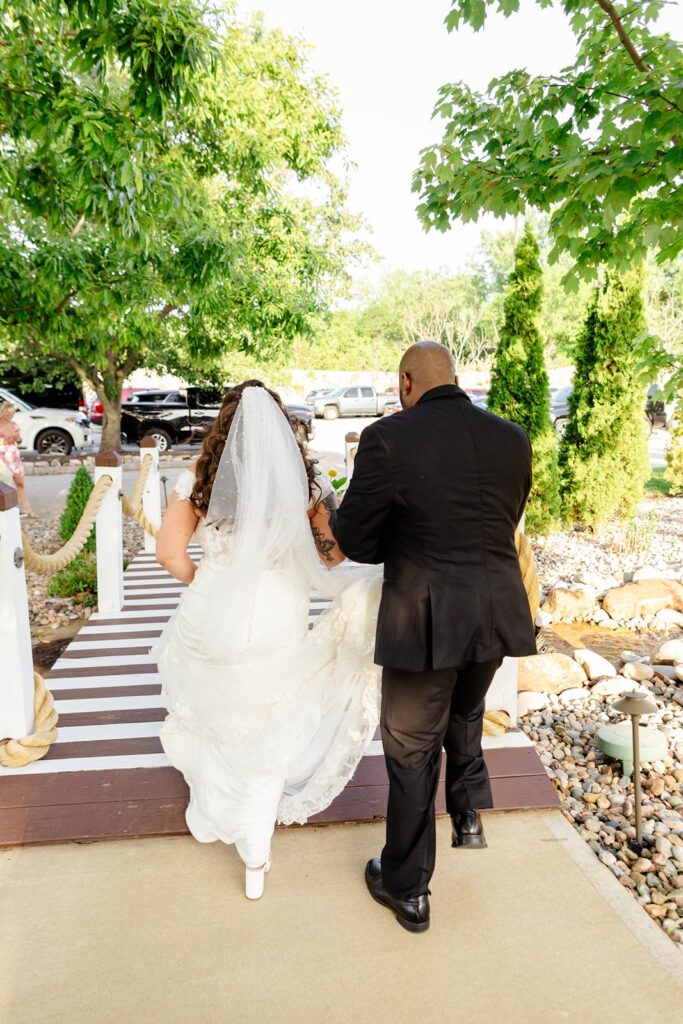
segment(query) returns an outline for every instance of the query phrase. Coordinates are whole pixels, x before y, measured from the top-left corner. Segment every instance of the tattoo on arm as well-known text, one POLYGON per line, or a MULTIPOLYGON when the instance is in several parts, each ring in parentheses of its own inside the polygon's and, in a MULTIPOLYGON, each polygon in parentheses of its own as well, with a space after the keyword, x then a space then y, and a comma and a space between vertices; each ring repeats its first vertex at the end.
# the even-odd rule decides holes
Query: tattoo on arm
POLYGON ((312 531, 316 547, 322 558, 329 562, 335 561, 331 556, 331 552, 335 549, 336 543, 334 539, 325 537, 321 530, 316 527, 312 527, 312 531))
POLYGON ((322 502, 323 507, 328 511, 330 527, 332 530, 337 518, 338 506, 336 494, 334 491, 325 496, 322 502))

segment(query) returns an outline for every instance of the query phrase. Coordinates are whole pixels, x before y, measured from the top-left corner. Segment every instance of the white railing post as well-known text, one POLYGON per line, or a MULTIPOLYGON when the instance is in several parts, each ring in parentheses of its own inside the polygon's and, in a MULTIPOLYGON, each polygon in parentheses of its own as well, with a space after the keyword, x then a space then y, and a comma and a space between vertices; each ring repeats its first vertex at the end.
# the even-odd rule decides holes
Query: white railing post
POLYGON ((34 691, 32 653, 23 550, 21 544, 21 529, 16 489, 0 482, 0 649, 2 660, 0 675, 0 739, 9 738, 20 739, 32 733, 34 722, 34 691))
MULTIPOLYGON (((161 500, 159 474, 159 450, 155 440, 151 437, 142 437, 140 444, 140 463, 141 467, 146 456, 151 455, 152 461, 142 496, 142 509, 149 520, 159 526, 161 522, 161 500)), ((154 553, 156 549, 156 539, 145 530, 144 545, 144 552, 149 553, 154 553)))
POLYGON ((96 518, 96 546, 97 568, 98 610, 100 614, 119 614, 123 606, 123 559, 121 494, 122 488, 122 459, 119 453, 112 451, 98 453, 95 457, 95 483, 104 476, 111 476, 112 482, 105 495, 96 518))
POLYGON ((357 452, 360 439, 360 435, 355 432, 350 432, 345 435, 345 466, 347 479, 350 481, 353 472, 355 456, 357 452))

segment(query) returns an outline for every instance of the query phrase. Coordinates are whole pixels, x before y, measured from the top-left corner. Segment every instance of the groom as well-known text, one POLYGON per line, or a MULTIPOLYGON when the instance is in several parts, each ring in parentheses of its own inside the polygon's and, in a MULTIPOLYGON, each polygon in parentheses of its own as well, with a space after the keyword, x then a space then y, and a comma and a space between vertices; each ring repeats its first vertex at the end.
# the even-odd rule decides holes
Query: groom
POLYGON ((447 751, 446 799, 453 826, 453 847, 482 847, 486 845, 478 809, 492 806, 490 785, 481 747, 485 695, 503 657, 536 654, 535 637, 513 537, 525 507, 531 483, 531 448, 524 429, 474 406, 458 384, 449 350, 433 342, 421 342, 408 349, 399 365, 402 412, 375 422, 363 431, 349 488, 337 516, 334 534, 345 556, 360 563, 384 563, 384 583, 377 628, 375 661, 383 667, 380 725, 389 783, 385 846, 380 859, 369 860, 366 870, 367 887, 375 900, 393 911, 402 927, 419 933, 429 927, 428 885, 435 866, 435 803, 443 747, 447 751))

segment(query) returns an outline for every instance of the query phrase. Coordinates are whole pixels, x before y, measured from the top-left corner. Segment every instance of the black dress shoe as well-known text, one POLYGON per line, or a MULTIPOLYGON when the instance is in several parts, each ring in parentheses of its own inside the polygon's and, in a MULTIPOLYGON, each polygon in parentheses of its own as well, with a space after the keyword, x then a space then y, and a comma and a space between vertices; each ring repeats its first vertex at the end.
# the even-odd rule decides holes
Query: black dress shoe
POLYGON ((365 875, 366 883, 369 891, 374 900, 393 911, 398 922, 407 930, 414 932, 424 932, 429 928, 430 920, 430 913, 429 898, 427 894, 415 896, 407 899, 398 899, 387 892, 383 886, 381 863, 380 859, 372 859, 366 864, 365 875))
POLYGON ((475 810, 469 810, 452 816, 452 846, 463 848, 483 848, 487 847, 483 826, 479 812, 475 810))

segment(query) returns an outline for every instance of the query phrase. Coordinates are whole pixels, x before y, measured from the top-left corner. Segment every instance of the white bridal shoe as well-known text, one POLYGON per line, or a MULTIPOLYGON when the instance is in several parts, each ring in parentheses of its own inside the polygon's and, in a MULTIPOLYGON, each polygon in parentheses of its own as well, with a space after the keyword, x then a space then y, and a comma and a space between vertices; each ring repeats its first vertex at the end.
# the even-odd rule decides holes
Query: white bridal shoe
POLYGON ((251 868, 247 866, 245 872, 245 893, 247 898, 251 900, 257 900, 261 898, 264 892, 265 874, 270 870, 271 864, 270 854, 267 862, 262 866, 258 868, 251 868))

